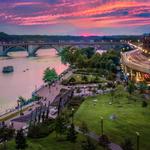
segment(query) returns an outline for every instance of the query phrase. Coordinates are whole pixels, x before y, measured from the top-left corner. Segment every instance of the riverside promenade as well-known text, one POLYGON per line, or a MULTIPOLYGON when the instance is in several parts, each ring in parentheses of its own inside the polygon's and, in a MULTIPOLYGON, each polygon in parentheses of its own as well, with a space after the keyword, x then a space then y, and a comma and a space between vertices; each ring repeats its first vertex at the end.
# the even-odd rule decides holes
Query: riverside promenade
MULTIPOLYGON (((30 115, 33 111, 35 111, 37 107, 39 107, 42 103, 43 107, 44 105, 48 105, 48 103, 52 104, 55 100, 55 99, 59 94, 61 90, 62 89, 66 89, 68 90, 72 88, 72 86, 65 86, 61 84, 61 80, 63 79, 67 79, 68 77, 72 75, 73 71, 74 70, 69 70, 64 74, 60 75, 60 80, 57 81, 50 86, 51 87, 44 85, 46 86, 42 86, 41 88, 34 92, 34 94, 36 94, 43 98, 40 100, 40 104, 36 102, 35 102, 32 104, 30 104, 30 108, 23 112, 24 113, 23 117, 24 116, 30 115)), ((18 119, 15 119, 21 117, 18 115, 10 119, 5 122, 9 127, 10 123, 13 123, 13 127, 17 130, 22 129, 20 128, 26 129, 28 128, 28 124, 25 122, 16 121, 18 119), (15 121, 13 121, 14 119, 15 121)), ((99 142, 99 135, 96 135, 95 133, 91 131, 92 132, 87 133, 86 136, 91 138, 96 141, 99 142)), ((110 144, 108 146, 109 149, 112 150, 122 150, 122 148, 118 145, 114 143, 110 142, 110 144)), ((76 126, 75 129, 78 133, 83 134, 80 130, 79 127, 76 126)), ((51 115, 50 113, 49 117, 53 118, 57 116, 55 115, 51 115)), ((79 85, 79 87, 83 87, 89 86, 87 85, 79 85)), ((90 85, 90 86, 94 87, 98 85, 95 84, 90 85)), ((50 109, 54 108, 53 107, 52 105, 50 109)))
MULTIPOLYGON (((66 86, 61 85, 61 80, 64 79, 65 79, 72 75, 72 70, 69 68, 66 70, 61 74, 60 75, 60 80, 54 82, 50 87, 46 85, 44 86, 43 86, 33 93, 34 94, 39 96, 42 97, 39 102, 33 102, 28 105, 22 108, 26 111, 23 111, 23 114, 25 114, 21 117, 29 115, 36 110, 36 108, 40 107, 42 105, 47 105, 53 103, 57 95, 59 95, 61 89, 67 89, 69 90, 70 88, 66 86)), ((20 117, 19 111, 18 109, 10 113, 3 116, 3 118, 5 117, 12 116, 11 118, 5 121, 5 124, 8 126, 12 124, 13 124, 13 127, 18 130, 21 128, 26 128, 28 126, 26 122, 14 121, 15 119, 20 117), (14 116, 13 115, 13 114, 17 113, 18 111, 18 114, 14 116)), ((49 117, 53 117, 52 118, 56 117, 55 115, 51 115, 51 113, 49 117)), ((51 106, 50 109, 53 109, 51 106)))

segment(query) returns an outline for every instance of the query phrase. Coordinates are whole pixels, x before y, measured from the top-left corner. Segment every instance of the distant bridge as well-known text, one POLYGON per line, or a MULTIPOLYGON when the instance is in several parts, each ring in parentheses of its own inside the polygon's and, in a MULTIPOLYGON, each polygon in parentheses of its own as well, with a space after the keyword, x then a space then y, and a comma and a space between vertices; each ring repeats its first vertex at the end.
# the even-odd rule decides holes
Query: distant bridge
POLYGON ((96 48, 97 47, 101 47, 103 45, 108 45, 112 47, 112 48, 117 45, 128 44, 125 42, 51 42, 45 43, 41 42, 43 43, 38 42, 34 43, 35 42, 31 43, 33 42, 29 43, 0 43, 0 56, 7 56, 8 52, 11 52, 13 48, 20 48, 22 50, 27 51, 29 57, 30 56, 36 56, 36 53, 39 49, 44 48, 53 48, 57 50, 59 52, 65 47, 69 46, 74 47, 84 48, 85 47, 89 47, 91 46, 96 48))

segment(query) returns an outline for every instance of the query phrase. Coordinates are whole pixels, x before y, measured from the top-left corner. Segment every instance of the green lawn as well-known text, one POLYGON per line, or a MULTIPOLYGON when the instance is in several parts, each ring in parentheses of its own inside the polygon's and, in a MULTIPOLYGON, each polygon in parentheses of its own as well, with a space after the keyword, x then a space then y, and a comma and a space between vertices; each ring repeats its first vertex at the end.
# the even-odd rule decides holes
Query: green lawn
MULTIPOLYGON (((68 141, 65 140, 65 138, 60 138, 63 139, 58 141, 57 137, 56 139, 56 135, 57 134, 53 133, 48 136, 49 137, 38 139, 29 139, 28 142, 28 148, 25 150, 81 150, 81 141, 85 140, 85 137, 83 135, 79 135, 78 133, 78 138, 76 143, 72 143, 68 141)), ((12 141, 7 144, 8 146, 8 150, 15 150, 15 142, 14 140, 12 141)), ((97 149, 98 150, 104 150, 104 149, 98 146, 97 149)))
POLYGON ((136 137, 135 133, 136 131, 140 132, 141 136, 140 137, 140 150, 149 150, 150 148, 150 106, 146 107, 148 108, 143 108, 141 104, 142 104, 140 100, 139 100, 135 102, 133 101, 129 104, 127 98, 119 98, 120 104, 115 103, 111 105, 108 103, 112 100, 109 94, 105 95, 103 95, 95 97, 90 97, 88 98, 83 102, 78 110, 75 115, 75 120, 76 124, 80 125, 83 120, 87 124, 90 130, 95 132, 99 135, 101 131, 100 124, 100 117, 103 116, 104 118, 104 131, 109 137, 112 141, 119 144, 122 143, 125 137, 128 137, 132 139, 135 144, 136 142, 136 137), (111 120, 110 117, 113 113, 114 114, 118 117, 117 118, 116 120, 111 120), (95 107, 93 104, 95 99, 99 100, 97 101, 95 107))

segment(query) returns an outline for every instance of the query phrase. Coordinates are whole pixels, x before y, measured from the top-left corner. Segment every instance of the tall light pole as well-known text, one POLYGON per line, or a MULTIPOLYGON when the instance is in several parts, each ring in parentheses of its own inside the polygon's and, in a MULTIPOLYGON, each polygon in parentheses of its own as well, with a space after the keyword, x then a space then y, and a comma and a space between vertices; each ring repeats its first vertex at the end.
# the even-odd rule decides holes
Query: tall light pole
POLYGON ((101 133, 103 136, 103 131, 104 133, 103 128, 103 117, 99 118, 101 119, 101 133))
POLYGON ((73 121, 74 117, 73 119, 74 115, 74 108, 71 109, 72 121, 72 125, 73 123, 73 121))
POLYGON ((139 146, 140 134, 139 132, 136 132, 137 138, 137 150, 139 150, 139 146))

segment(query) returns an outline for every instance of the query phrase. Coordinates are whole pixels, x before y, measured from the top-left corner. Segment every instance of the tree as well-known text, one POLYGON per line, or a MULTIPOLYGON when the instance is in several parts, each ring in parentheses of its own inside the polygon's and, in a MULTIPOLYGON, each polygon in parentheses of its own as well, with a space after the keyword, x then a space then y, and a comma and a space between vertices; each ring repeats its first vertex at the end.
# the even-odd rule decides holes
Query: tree
POLYGON ((148 105, 148 104, 146 101, 142 101, 142 107, 147 107, 148 105))
POLYGON ((115 96, 114 94, 115 98, 121 99, 119 98, 125 97, 129 96, 128 95, 126 91, 125 90, 123 85, 118 85, 116 88, 115 92, 115 96))
POLYGON ((17 131, 17 134, 15 139, 16 145, 16 149, 21 150, 22 150, 26 149, 28 145, 27 144, 26 139, 24 135, 22 128, 21 130, 17 131))
POLYGON ((95 48, 93 47, 89 47, 81 49, 82 53, 87 56, 88 59, 92 57, 95 53, 95 48))
POLYGON ((82 68, 87 66, 86 62, 87 58, 85 55, 80 54, 77 59, 76 64, 78 68, 82 68))
POLYGON ((83 81, 88 82, 88 77, 85 75, 83 75, 82 78, 83 81))
POLYGON ((19 96, 18 99, 18 106, 20 109, 20 116, 22 113, 22 107, 25 103, 26 102, 25 98, 24 98, 21 96, 19 96))
POLYGON ((128 84, 127 89, 128 93, 131 95, 135 90, 135 86, 133 82, 131 80, 128 84))
POLYGON ((91 139, 87 137, 86 141, 83 141, 82 144, 82 150, 96 150, 96 148, 95 144, 92 144, 94 143, 90 140, 91 139))
POLYGON ((6 142, 12 138, 13 138, 15 131, 15 130, 11 128, 7 128, 5 125, 4 127, 0 128, 0 143, 3 143, 4 150, 6 149, 6 142))
POLYGON ((72 123, 68 130, 67 135, 67 140, 71 141, 72 143, 76 142, 77 136, 77 132, 75 130, 74 124, 72 123))
POLYGON ((100 63, 101 59, 101 55, 99 53, 95 53, 90 59, 88 67, 96 68, 100 68, 101 66, 101 61, 100 63))
POLYGON ((128 138, 127 138, 123 141, 125 142, 121 144, 123 149, 124 150, 134 150, 132 141, 128 138))
POLYGON ((60 135, 64 134, 66 131, 67 127, 67 123, 64 117, 62 116, 58 116, 56 120, 55 121, 55 128, 56 136, 59 134, 60 135))
POLYGON ((47 68, 44 72, 44 77, 43 78, 44 82, 48 84, 50 88, 50 84, 54 81, 58 79, 58 76, 54 68, 53 69, 47 68))
POLYGON ((68 63, 72 65, 75 64, 78 57, 81 53, 82 52, 78 49, 73 47, 65 47, 59 54, 61 57, 61 59, 64 64, 68 63))
POLYGON ((30 125, 30 126, 28 130, 28 137, 31 138, 43 138, 49 135, 49 133, 53 131, 53 128, 50 123, 49 126, 45 123, 39 123, 35 125, 30 125))
POLYGON ((146 83, 145 82, 141 82, 140 84, 139 82, 139 87, 140 93, 144 93, 144 91, 148 89, 148 87, 146 83))
POLYGON ((69 63, 69 58, 70 60, 69 55, 69 49, 72 47, 66 47, 60 52, 59 53, 60 57, 61 55, 61 60, 64 64, 69 63))

